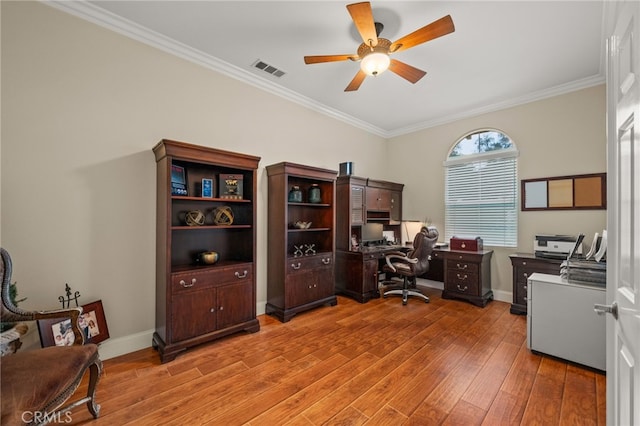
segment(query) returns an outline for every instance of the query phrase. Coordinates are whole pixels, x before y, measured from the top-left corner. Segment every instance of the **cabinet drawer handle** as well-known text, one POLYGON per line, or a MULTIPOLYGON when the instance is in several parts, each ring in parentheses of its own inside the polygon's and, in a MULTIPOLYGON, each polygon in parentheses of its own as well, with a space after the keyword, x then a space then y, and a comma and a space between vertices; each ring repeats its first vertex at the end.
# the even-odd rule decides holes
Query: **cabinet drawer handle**
POLYGON ((526 266, 527 264, 526 260, 525 262, 524 260, 522 263, 522 266, 526 266))
POLYGON ((458 279, 462 280, 466 280, 468 277, 467 273, 462 276, 458 273, 456 274, 458 279))
POLYGON ((312 284, 314 285, 309 285, 308 287, 309 289, 316 288, 317 288, 317 284, 312 284))
POLYGON ((218 310, 221 311, 225 310, 224 309, 223 305, 222 307, 221 305, 218 310))
POLYGON ((296 264, 291 264, 291 267, 296 270, 300 269, 301 265, 301 263, 299 262, 296 264))
POLYGON ((527 290, 527 285, 523 286, 523 289, 526 290, 527 290))
POLYGON ((468 265, 469 264, 463 264, 457 263, 457 268, 460 269, 467 269, 468 265))
POLYGON ((331 263, 331 259, 329 258, 323 258, 322 261, 323 264, 328 265, 331 263))
POLYGON ((179 284, 185 288, 193 287, 196 283, 196 278, 192 278, 190 284, 187 284, 184 280, 180 280, 179 284))
POLYGON ((213 313, 215 312, 215 308, 210 308, 210 312, 213 313))
POLYGON ((468 286, 465 286, 463 289, 458 283, 457 285, 457 289, 462 292, 466 292, 468 290, 468 286))
POLYGON ((528 274, 527 273, 523 273, 524 278, 527 279, 528 279, 528 274))
POLYGON ((240 279, 247 277, 248 273, 247 269, 246 271, 245 269, 241 275, 238 271, 235 272, 235 276, 240 279))

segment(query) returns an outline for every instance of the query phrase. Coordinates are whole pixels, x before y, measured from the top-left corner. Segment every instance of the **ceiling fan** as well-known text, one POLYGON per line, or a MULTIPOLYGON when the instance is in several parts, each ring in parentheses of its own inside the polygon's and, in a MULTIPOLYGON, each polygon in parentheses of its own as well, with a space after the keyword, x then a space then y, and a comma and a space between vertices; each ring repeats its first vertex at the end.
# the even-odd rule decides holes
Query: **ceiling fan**
POLYGON ((424 76, 426 72, 390 57, 391 54, 404 50, 456 31, 450 15, 441 18, 393 42, 379 36, 383 28, 382 24, 374 21, 370 1, 351 4, 346 6, 363 41, 359 46, 356 54, 304 56, 304 60, 306 64, 341 61, 345 60, 360 61, 362 66, 353 79, 345 89, 345 91, 354 91, 358 89, 367 75, 376 76, 388 69, 401 77, 414 84, 424 76))

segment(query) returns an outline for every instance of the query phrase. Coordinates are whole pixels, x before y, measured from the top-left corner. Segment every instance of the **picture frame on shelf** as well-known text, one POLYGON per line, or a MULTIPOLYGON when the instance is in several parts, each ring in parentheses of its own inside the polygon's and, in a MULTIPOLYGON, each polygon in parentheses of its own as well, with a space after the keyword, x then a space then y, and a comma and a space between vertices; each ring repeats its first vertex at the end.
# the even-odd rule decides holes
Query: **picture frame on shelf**
MULTIPOLYGON (((109 332, 101 300, 82 305, 83 311, 79 318, 79 324, 80 328, 84 334, 85 343, 100 343, 109 338, 109 332)), ((75 338, 71 325, 71 319, 46 319, 37 321, 41 344, 42 347, 57 346, 72 346, 75 338)))
POLYGON ((234 199, 243 200, 243 174, 222 174, 222 172, 219 176, 219 185, 220 187, 219 198, 226 199, 234 199))
POLYGON ((185 168, 181 166, 175 164, 171 164, 171 195, 186 196, 188 195, 187 184, 187 180, 185 168))
POLYGON ((213 198, 213 179, 206 178, 202 178, 202 192, 201 196, 204 198, 213 198))

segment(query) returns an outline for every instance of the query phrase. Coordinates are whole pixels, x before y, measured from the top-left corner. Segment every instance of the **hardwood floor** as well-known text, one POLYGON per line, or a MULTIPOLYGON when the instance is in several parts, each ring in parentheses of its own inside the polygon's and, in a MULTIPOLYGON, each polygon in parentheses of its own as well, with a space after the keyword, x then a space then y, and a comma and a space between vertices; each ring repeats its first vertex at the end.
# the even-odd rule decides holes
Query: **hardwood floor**
POLYGON ((361 425, 487 425, 510 424, 541 425, 605 425, 605 375, 558 360, 531 353, 526 346, 526 316, 510 315, 508 303, 492 301, 483 309, 462 301, 441 299, 439 290, 425 289, 432 301, 428 304, 413 298, 404 307, 399 298, 376 299, 364 305, 340 296, 336 307, 323 307, 294 316, 290 322, 284 324, 269 316, 260 316, 261 331, 253 334, 239 334, 192 349, 167 364, 160 364, 158 354, 150 348, 105 361, 103 376, 98 386, 97 399, 101 406, 101 417, 93 423, 85 407, 75 408, 71 424, 140 425, 172 424, 179 425, 361 425))

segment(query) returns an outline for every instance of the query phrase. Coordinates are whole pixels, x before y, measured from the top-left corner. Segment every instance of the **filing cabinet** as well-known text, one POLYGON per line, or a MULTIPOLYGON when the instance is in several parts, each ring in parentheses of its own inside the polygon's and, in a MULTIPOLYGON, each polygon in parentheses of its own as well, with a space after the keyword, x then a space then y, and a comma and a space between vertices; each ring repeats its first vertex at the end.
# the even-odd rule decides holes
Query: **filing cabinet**
POLYGON ((378 280, 379 262, 383 261, 385 254, 384 250, 370 251, 357 251, 352 252, 342 251, 338 251, 336 255, 336 262, 341 265, 340 273, 336 274, 336 292, 352 298, 361 303, 367 303, 370 299, 379 297, 378 284, 378 280))
POLYGON ((533 254, 525 253, 516 253, 509 256, 512 264, 513 276, 513 302, 510 309, 511 314, 527 314, 527 279, 534 273, 543 273, 553 275, 559 275, 562 259, 553 259, 537 257, 533 254))
POLYGON ((444 289, 442 295, 443 299, 462 299, 482 307, 486 306, 487 302, 493 299, 493 293, 491 289, 491 273, 490 262, 493 250, 483 250, 475 252, 461 251, 446 249, 440 249, 439 253, 444 259, 444 289))

